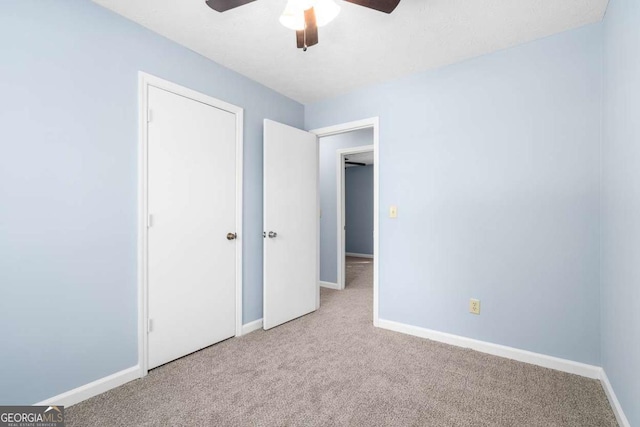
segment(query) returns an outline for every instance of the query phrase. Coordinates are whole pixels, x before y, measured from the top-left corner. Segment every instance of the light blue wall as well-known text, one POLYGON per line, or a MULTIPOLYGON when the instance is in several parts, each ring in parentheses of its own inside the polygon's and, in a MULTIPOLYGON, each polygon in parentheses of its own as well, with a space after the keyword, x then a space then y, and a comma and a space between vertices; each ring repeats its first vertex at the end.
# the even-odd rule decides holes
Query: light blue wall
POLYGON ((374 177, 373 173, 374 169, 373 165, 350 167, 345 169, 345 196, 346 252, 352 253, 373 255, 373 235, 374 225, 373 221, 374 205, 374 188, 373 190, 374 177))
MULTIPOLYGON (((85 0, 64 2, 17 0, 0 2, 0 150, 0 330, 5 346, 0 358, 0 404, 33 403, 137 364, 136 267, 137 70, 146 71, 245 108, 244 322, 262 317, 262 119, 268 118, 299 127, 314 128, 375 116, 381 118, 380 173, 381 196, 380 315, 384 318, 589 363, 603 364, 632 425, 640 424, 637 402, 640 352, 640 271, 635 257, 640 248, 639 124, 640 61, 639 4, 630 0, 612 0, 605 24, 604 110, 602 106, 602 25, 593 25, 463 63, 381 84, 305 107, 85 0), (478 317, 466 313, 469 297, 481 298, 484 312, 478 317), (599 207, 601 117, 603 121, 602 224, 599 207), (385 216, 389 204, 398 204, 400 217, 392 221, 385 216)), ((335 223, 333 242, 323 264, 323 280, 336 281, 335 223)), ((323 199, 323 219, 335 219, 335 168, 331 196, 323 199)))
POLYGON ((332 283, 337 283, 337 173, 337 150, 345 148, 373 145, 373 129, 361 129, 361 130, 320 138, 319 149, 320 162, 319 167, 320 193, 320 202, 322 214, 320 222, 320 280, 332 283))
POLYGON ((611 0, 604 23, 604 106, 603 110, 602 249, 602 360, 603 366, 629 421, 632 426, 640 426, 640 2, 633 0, 611 0))
POLYGON ((262 318, 262 119, 268 118, 302 128, 304 107, 88 1, 9 0, 0 2, 0 200, 0 334, 3 343, 0 355, 0 404, 31 404, 137 364, 136 212, 137 206, 137 73, 140 69, 245 108, 244 243, 244 322, 262 318))
POLYGON ((421 73, 370 87, 304 107, 307 130, 379 115, 380 119, 380 318, 387 319, 596 365, 600 364, 599 333, 599 221, 600 135, 602 60, 601 25, 593 25, 437 70, 421 73), (468 314, 468 301, 474 296, 482 301, 483 313, 479 316, 468 314), (391 220, 385 215, 390 204, 398 205, 400 217, 391 220))

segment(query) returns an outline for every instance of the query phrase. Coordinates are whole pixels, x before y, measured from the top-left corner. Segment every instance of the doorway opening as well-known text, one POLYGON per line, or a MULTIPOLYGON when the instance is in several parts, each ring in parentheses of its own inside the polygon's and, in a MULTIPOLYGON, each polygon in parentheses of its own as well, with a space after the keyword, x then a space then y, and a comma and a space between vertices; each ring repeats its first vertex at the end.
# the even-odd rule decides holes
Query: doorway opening
MULTIPOLYGON (((368 268, 373 284, 373 323, 377 327, 378 319, 378 297, 379 187, 379 163, 378 152, 379 136, 378 117, 310 131, 319 137, 319 184, 320 204, 321 208, 319 218, 320 237, 319 248, 319 277, 318 286, 342 291, 349 286, 348 273, 349 269, 368 268), (348 194, 351 175, 359 175, 360 181, 366 182, 366 175, 369 175, 369 190, 361 190, 359 196, 369 192, 369 220, 362 218, 349 220, 350 213, 347 201, 351 201, 348 194), (349 238, 359 236, 360 241, 349 247, 354 248, 361 247, 357 252, 348 252, 347 242, 349 238)), ((365 208, 365 202, 357 207, 365 208)))
POLYGON ((373 234, 373 178, 374 158, 373 145, 350 148, 337 150, 337 166, 338 170, 337 189, 337 243, 338 269, 337 284, 339 289, 344 289, 355 280, 363 280, 368 273, 367 268, 372 266, 374 255, 373 234))

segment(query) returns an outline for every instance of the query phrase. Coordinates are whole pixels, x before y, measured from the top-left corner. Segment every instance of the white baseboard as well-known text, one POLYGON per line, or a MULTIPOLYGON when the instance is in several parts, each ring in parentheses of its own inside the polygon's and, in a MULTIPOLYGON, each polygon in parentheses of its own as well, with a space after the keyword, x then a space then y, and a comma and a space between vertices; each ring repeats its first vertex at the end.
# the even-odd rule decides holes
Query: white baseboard
MULTIPOLYGON (((141 368, 137 365, 84 385, 34 404, 40 406, 58 405, 68 407, 125 384, 136 379, 141 378, 141 368)), ((242 336, 256 330, 262 329, 263 325, 263 319, 260 319, 243 325, 242 330, 242 336)))
POLYGON ((440 342, 460 347, 468 348, 485 353, 518 361, 536 365, 594 379, 601 379, 602 368, 597 366, 591 365, 532 352, 515 348, 468 338, 391 321, 379 319, 378 327, 440 342))
POLYGON ((351 257, 364 258, 373 259, 375 255, 371 254, 367 254, 351 253, 348 252, 344 255, 351 257))
POLYGON ((261 318, 243 325, 242 328, 242 335, 246 335, 247 334, 263 328, 263 319, 261 318))
POLYGON ((140 366, 135 366, 105 377, 50 398, 34 404, 40 406, 58 405, 68 407, 127 383, 141 377, 141 370, 140 366))
POLYGON ((615 415, 618 423, 620 427, 631 427, 629 422, 624 413, 620 403, 617 398, 612 386, 603 368, 601 371, 601 376, 600 380, 615 415))
POLYGON ((328 282, 320 281, 319 283, 320 287, 328 288, 329 289, 340 290, 340 288, 337 283, 328 282))

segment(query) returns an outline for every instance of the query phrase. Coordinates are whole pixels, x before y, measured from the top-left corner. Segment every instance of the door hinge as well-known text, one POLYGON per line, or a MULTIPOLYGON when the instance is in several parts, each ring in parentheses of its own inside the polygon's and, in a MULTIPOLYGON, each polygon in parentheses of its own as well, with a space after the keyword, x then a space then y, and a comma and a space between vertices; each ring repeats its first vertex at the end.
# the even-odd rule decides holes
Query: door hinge
POLYGON ((148 319, 148 331, 149 333, 152 332, 153 328, 153 321, 152 319, 148 319))
POLYGON ((153 110, 149 109, 147 111, 147 123, 150 123, 152 120, 152 111, 153 110))
POLYGON ((147 220, 147 228, 151 228, 153 225, 153 215, 149 214, 147 220))

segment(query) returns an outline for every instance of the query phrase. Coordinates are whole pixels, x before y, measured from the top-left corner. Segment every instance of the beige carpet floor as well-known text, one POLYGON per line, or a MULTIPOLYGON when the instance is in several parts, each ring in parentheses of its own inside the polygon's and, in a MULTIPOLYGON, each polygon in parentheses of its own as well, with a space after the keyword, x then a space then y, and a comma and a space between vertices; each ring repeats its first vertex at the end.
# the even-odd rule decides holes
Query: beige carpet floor
POLYGON ((410 336, 374 328, 372 324, 372 264, 367 259, 349 259, 347 267, 347 286, 344 291, 322 290, 321 307, 317 312, 268 331, 259 331, 223 342, 151 371, 149 375, 69 408, 66 412, 68 426, 447 426, 615 426, 616 422, 601 385, 597 381, 410 336))

